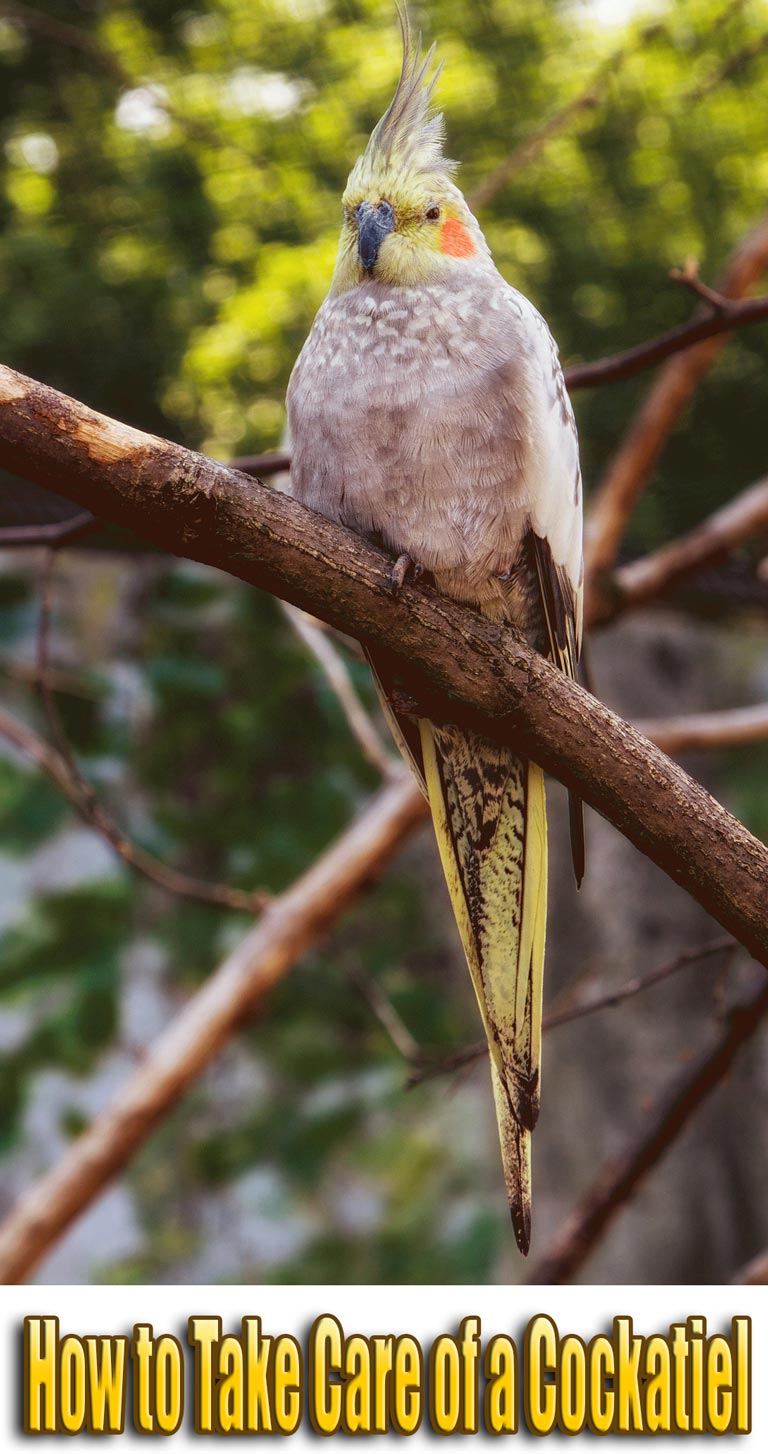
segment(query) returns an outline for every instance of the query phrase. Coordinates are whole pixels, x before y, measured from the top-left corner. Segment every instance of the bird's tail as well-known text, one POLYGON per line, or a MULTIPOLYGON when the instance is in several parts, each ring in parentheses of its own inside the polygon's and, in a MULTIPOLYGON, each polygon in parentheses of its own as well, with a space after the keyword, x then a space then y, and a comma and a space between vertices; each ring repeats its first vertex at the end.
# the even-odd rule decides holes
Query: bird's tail
POLYGON ((442 863, 487 1036, 506 1187, 517 1244, 525 1255, 530 1245, 531 1211, 530 1141, 539 1113, 541 1010, 547 895, 547 833, 543 773, 537 765, 468 730, 421 721, 419 725, 424 773, 442 863))

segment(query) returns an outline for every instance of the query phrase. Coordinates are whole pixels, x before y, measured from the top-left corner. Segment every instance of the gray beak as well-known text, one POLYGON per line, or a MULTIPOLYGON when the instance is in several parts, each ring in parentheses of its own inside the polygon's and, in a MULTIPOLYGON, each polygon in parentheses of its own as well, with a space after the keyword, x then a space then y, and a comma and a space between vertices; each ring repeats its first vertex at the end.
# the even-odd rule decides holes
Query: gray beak
POLYGON ((376 262, 381 244, 385 236, 394 229, 395 221, 393 209, 389 202, 383 201, 374 207, 370 202, 361 202, 355 212, 358 229, 358 246, 359 256, 363 267, 367 272, 371 272, 376 262))

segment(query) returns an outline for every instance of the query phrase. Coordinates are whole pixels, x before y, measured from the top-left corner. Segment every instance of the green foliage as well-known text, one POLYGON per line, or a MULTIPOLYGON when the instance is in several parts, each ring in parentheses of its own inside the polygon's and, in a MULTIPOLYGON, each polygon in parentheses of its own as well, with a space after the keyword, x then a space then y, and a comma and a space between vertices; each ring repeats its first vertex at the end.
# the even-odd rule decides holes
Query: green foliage
MULTIPOLYGON (((278 445, 288 373, 331 276, 343 181, 393 88, 400 58, 393 6, 380 0, 131 0, 88 6, 50 0, 35 11, 77 29, 87 48, 0 18, 0 244, 4 361, 132 422, 224 457, 278 445)), ((667 282, 667 269, 694 253, 709 280, 764 208, 768 172, 768 55, 757 50, 729 75, 706 85, 762 31, 760 0, 669 0, 652 31, 642 17, 606 31, 583 9, 536 0, 436 0, 417 17, 447 60, 439 94, 467 193, 565 104, 595 84, 598 103, 574 117, 483 209, 482 221, 503 273, 533 298, 551 322, 566 360, 609 354, 688 316, 691 299, 667 282)), ((265 1261, 254 1251, 240 1275, 289 1281, 479 1281, 492 1276, 506 1227, 463 1145, 446 1136, 440 1086, 402 1097, 402 1065, 348 975, 361 966, 379 982, 424 1047, 455 1046, 473 1021, 470 995, 449 985, 419 875, 398 866, 271 997, 267 1020, 242 1033, 241 1048, 260 1083, 223 1111, 212 1076, 147 1145, 130 1179, 145 1231, 142 1253, 98 1270, 103 1279, 148 1280, 199 1256, 206 1230, 191 1208, 236 1191, 258 1167, 272 1168, 278 1190, 262 1211, 265 1225, 307 1216, 294 1250, 265 1261), (336 1182, 346 1175, 364 1187, 373 1207, 355 1230, 340 1224, 336 1182)), ((104 694, 60 696, 67 733, 122 824, 146 847, 197 876, 279 891, 335 836, 373 786, 332 695, 288 629, 278 605, 210 572, 157 558, 96 565, 80 557, 62 568, 70 601, 55 638, 67 661, 101 666, 104 694)), ((78 1078, 119 1045, 120 965, 129 950, 150 943, 163 959, 159 982, 168 1015, 246 927, 242 917, 162 896, 115 863, 114 875, 20 901, 0 942, 0 982, 9 1006, 29 1011, 24 1030, 0 1062, 0 1138, 9 1147, 40 1072, 56 1067, 78 1078)), ((735 337, 673 439, 633 527, 633 545, 649 545, 688 525, 763 470, 763 421, 768 405, 768 329, 735 337)), ((73 820, 51 787, 11 760, 0 759, 0 850, 25 861, 41 849, 78 859, 62 836, 73 820)), ((593 482, 647 384, 644 378, 577 397, 586 478, 593 482)), ((30 652, 35 620, 34 577, 9 561, 0 574, 0 646, 30 652)), ((759 765, 740 768, 740 803, 765 832, 765 802, 752 790, 759 765)), ((64 1106, 59 1130, 74 1135, 83 1112, 64 1106)), ((357 687, 372 701, 365 667, 351 664, 357 687)))
POLYGON ((27 853, 47 838, 60 824, 68 812, 67 804, 58 791, 46 780, 18 768, 7 760, 0 760, 0 821, 4 826, 2 841, 4 850, 15 855, 27 853))
POLYGON ((40 1069, 59 1066, 78 1075, 85 1074, 115 1034, 118 987, 118 963, 130 926, 127 888, 115 881, 45 895, 30 914, 0 939, 0 990, 35 997, 37 1009, 28 1032, 12 1051, 0 1057, 0 1149, 7 1146, 15 1134, 31 1076, 40 1069))

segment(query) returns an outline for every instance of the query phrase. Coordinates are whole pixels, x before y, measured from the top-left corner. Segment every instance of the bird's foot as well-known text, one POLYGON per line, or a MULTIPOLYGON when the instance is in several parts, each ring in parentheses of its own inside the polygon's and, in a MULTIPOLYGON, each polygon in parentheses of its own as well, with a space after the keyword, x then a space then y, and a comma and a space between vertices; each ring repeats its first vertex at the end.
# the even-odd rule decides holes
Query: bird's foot
POLYGON ((406 551, 399 556, 392 568, 390 579, 391 594, 396 597, 408 579, 415 581, 422 575, 424 568, 412 559, 406 551))
POLYGON ((508 583, 514 576, 516 567, 513 565, 502 571, 494 574, 494 578, 503 583, 508 583))

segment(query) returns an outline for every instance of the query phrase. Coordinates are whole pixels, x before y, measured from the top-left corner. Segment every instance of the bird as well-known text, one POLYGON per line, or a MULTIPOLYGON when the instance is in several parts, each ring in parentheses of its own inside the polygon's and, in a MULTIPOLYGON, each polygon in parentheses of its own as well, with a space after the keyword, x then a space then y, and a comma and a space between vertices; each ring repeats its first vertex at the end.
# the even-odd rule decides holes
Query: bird
MULTIPOLYGON (((343 195, 340 240, 331 286, 292 371, 287 397, 292 493, 303 505, 381 545, 393 558, 391 590, 424 573, 437 590, 514 630, 570 677, 576 676, 582 637, 583 604, 582 486, 576 425, 553 337, 536 307, 498 272, 482 230, 454 179, 457 164, 445 157, 444 122, 432 99, 443 66, 435 66, 435 45, 424 55, 405 11, 399 10, 403 60, 394 97, 352 167, 343 195)), ((398 683, 396 656, 378 649, 368 656, 392 734, 428 800, 447 886, 486 1034, 506 1190, 517 1246, 527 1256, 531 1238, 531 1137, 539 1115, 542 986, 547 914, 547 821, 543 771, 530 757, 464 726, 412 715, 398 683)), ((582 803, 571 797, 571 851, 578 884, 585 868, 582 803)))

